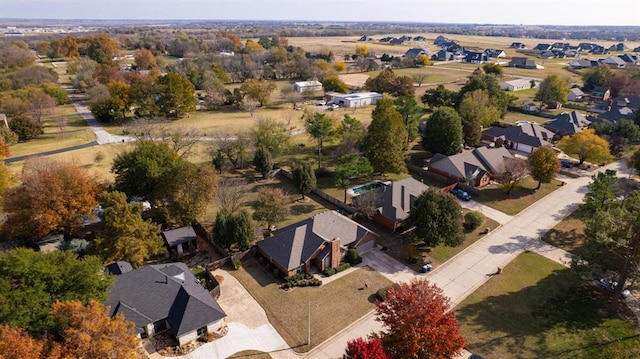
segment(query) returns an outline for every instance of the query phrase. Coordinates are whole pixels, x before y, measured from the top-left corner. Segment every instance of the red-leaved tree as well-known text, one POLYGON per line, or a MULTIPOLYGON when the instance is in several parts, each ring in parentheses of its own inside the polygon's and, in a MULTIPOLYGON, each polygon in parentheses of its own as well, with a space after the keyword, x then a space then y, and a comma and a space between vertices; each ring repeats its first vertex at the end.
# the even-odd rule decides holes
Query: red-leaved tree
POLYGON ((390 359, 384 351, 381 339, 378 337, 372 337, 366 340, 362 338, 358 338, 348 342, 346 352, 342 359, 390 359))
POLYGON ((415 279, 408 283, 402 283, 396 288, 389 289, 386 301, 376 303, 376 319, 382 322, 386 330, 382 335, 383 346, 387 354, 393 358, 400 359, 443 359, 450 358, 460 353, 465 341, 459 332, 459 325, 450 304, 450 300, 444 296, 441 289, 422 279, 415 279))

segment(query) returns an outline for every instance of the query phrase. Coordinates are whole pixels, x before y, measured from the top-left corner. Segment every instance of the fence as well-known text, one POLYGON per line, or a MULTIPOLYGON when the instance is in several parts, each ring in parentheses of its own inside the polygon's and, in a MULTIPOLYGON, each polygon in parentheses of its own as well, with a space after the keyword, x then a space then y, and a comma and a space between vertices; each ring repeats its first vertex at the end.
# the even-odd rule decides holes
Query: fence
MULTIPOLYGON (((337 207, 343 211, 349 214, 353 214, 357 211, 355 207, 348 205, 341 201, 337 199, 318 189, 313 189, 312 192, 314 194, 326 201, 337 207)), ((293 175, 289 172, 281 168, 277 173, 290 180, 293 180, 293 175)))
POLYGON ((440 189, 446 192, 448 192, 456 187, 460 188, 474 196, 480 194, 477 188, 459 182, 453 179, 434 173, 424 169, 412 164, 407 164, 409 171, 423 177, 428 177, 432 179, 445 184, 446 186, 440 189))

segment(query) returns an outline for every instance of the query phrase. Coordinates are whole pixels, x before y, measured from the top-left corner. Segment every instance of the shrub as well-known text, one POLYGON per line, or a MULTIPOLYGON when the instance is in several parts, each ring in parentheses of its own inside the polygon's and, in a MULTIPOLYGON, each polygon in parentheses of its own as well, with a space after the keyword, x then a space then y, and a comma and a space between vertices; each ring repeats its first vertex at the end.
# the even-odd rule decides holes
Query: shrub
POLYGON ((396 283, 391 286, 384 287, 380 289, 376 292, 376 295, 380 301, 385 301, 387 297, 387 294, 390 288, 397 288, 400 286, 396 283))
POLYGON ((351 267, 351 265, 349 263, 345 262, 343 263, 342 263, 336 268, 337 272, 341 272, 351 267))
POLYGON ((17 135, 8 128, 1 124, 0 125, 0 136, 4 141, 5 143, 9 145, 13 145, 17 143, 18 141, 18 135, 17 135))
POLYGON ((467 230, 472 231, 484 224, 485 220, 485 218, 484 214, 478 211, 470 211, 464 215, 464 225, 467 230))
POLYGON ((358 252, 354 249, 349 249, 347 252, 346 257, 346 261, 352 265, 354 265, 358 264, 362 262, 362 258, 360 257, 358 252))
POLYGON ((18 141, 21 142, 27 141, 36 138, 43 133, 43 129, 41 124, 30 117, 25 115, 21 115, 12 118, 9 122, 9 127, 18 137, 18 141))
POLYGON ((242 263, 240 259, 233 259, 232 262, 235 270, 239 269, 242 265, 242 263))
POLYGON ((327 268, 326 270, 325 268, 324 274, 327 276, 331 276, 337 273, 335 269, 333 268, 327 268))

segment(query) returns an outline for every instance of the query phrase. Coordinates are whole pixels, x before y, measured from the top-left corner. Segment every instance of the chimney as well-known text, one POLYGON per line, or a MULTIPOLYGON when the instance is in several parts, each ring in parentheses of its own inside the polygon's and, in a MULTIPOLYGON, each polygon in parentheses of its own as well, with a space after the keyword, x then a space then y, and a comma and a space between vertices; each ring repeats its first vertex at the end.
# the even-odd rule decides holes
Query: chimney
POLYGON ((332 268, 336 268, 340 264, 341 256, 340 242, 340 238, 336 237, 331 242, 331 254, 330 252, 331 260, 331 266, 332 268))

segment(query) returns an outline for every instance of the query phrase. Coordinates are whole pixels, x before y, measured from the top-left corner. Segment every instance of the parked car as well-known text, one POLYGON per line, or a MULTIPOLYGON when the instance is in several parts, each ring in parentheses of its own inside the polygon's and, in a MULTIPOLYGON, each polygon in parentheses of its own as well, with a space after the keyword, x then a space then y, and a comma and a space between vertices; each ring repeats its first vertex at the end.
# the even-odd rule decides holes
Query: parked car
POLYGON ((472 197, 465 191, 461 189, 456 188, 451 190, 450 193, 462 200, 467 201, 471 200, 472 197))
POLYGON ((569 160, 561 160, 560 163, 563 168, 572 168, 573 166, 573 162, 569 160))
MULTIPOLYGON (((599 282, 599 286, 603 289, 609 292, 613 293, 618 284, 618 282, 611 280, 603 279, 605 278, 600 278, 598 282, 599 282)), ((628 298, 631 294, 629 288, 624 288, 620 295, 622 299, 624 299, 628 298)))

